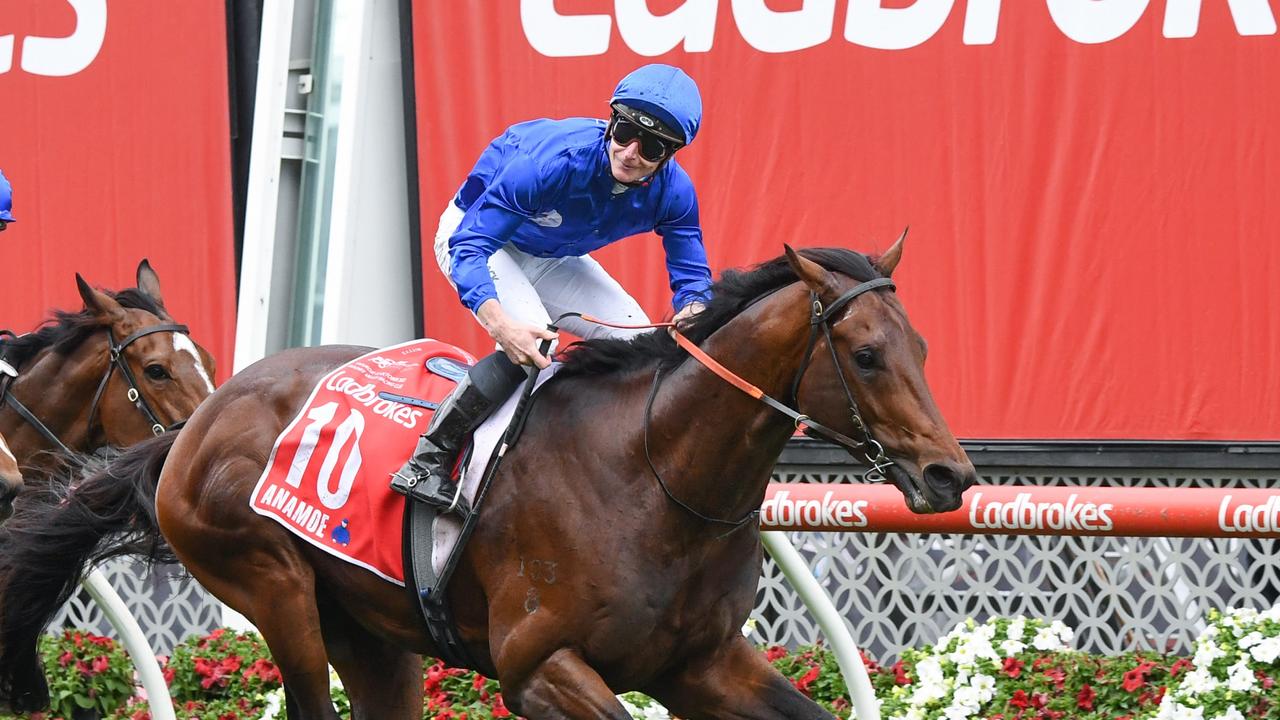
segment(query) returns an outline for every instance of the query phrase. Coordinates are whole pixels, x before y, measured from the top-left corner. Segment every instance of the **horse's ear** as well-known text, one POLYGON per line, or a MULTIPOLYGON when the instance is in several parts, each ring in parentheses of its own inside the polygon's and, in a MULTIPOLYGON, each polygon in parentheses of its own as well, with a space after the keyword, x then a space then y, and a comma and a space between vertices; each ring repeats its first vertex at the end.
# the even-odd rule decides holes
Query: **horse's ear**
POLYGON ((803 257, 788 245, 784 244, 785 252, 788 262, 801 280, 814 292, 823 298, 835 295, 837 291, 837 286, 834 276, 819 264, 803 257))
POLYGON ((150 265, 148 260, 144 258, 140 263, 137 269, 136 278, 136 287, 163 308, 164 304, 160 284, 157 273, 150 265))
POLYGON ((909 229, 908 226, 890 248, 878 258, 874 261, 874 265, 883 277, 890 277, 901 259, 905 238, 909 229))
POLYGON ((79 273, 76 273, 76 280, 79 292, 87 310, 100 317, 109 319, 123 315, 124 310, 114 298, 90 286, 79 273))

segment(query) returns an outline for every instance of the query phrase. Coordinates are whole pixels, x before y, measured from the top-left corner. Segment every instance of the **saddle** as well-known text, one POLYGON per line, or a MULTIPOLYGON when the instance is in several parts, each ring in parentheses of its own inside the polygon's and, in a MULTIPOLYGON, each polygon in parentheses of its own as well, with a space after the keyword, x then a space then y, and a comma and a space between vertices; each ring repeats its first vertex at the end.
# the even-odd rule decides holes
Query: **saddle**
POLYGON ((403 542, 406 589, 412 594, 441 660, 454 667, 475 667, 475 662, 459 636, 447 598, 447 587, 471 535, 477 525, 485 496, 507 450, 515 444, 523 429, 534 391, 539 383, 550 377, 553 371, 542 374, 532 370, 520 390, 479 427, 463 452, 459 467, 464 477, 456 478, 461 492, 469 498, 471 511, 463 518, 426 503, 405 498, 403 542), (496 452, 488 452, 496 445, 496 452))
POLYGON ((463 456, 461 487, 471 501, 473 513, 462 519, 455 513, 438 516, 435 507, 409 500, 389 488, 385 478, 402 464, 430 422, 434 410, 475 362, 474 357, 448 344, 425 339, 371 351, 336 368, 320 378, 304 406, 278 437, 248 504, 253 511, 276 522, 302 540, 393 583, 403 584, 410 593, 443 660, 452 665, 473 665, 458 637, 446 598, 446 587, 477 521, 485 494, 505 450, 517 440, 537 375, 478 428, 463 456))

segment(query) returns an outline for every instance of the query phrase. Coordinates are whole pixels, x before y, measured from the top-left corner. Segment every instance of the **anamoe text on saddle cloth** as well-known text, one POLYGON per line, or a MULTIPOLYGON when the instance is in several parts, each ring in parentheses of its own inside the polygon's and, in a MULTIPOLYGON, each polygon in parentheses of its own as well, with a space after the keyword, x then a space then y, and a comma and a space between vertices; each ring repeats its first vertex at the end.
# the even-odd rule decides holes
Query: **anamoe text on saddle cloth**
POLYGON ((402 525, 404 498, 388 489, 390 474, 400 468, 431 421, 433 410, 390 399, 379 394, 413 398, 439 403, 454 387, 454 381, 423 366, 429 358, 442 357, 469 365, 476 361, 469 354, 451 345, 428 339, 417 340, 368 353, 330 372, 317 384, 302 409, 275 442, 268 463, 249 501, 253 510, 276 521, 301 538, 331 554, 368 569, 383 578, 403 586, 402 525))

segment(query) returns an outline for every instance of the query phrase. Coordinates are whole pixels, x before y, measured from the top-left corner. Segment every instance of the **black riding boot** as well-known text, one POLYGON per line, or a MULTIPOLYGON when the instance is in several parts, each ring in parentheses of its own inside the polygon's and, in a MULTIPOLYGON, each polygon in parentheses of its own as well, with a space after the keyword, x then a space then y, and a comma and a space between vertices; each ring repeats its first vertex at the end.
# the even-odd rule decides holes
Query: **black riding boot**
POLYGON ((485 358, 470 370, 436 411, 426 433, 421 436, 412 456, 400 470, 392 474, 391 489, 412 498, 466 516, 470 511, 469 505, 459 492, 452 475, 462 444, 495 408, 507 399, 524 376, 524 372, 499 351, 485 358))

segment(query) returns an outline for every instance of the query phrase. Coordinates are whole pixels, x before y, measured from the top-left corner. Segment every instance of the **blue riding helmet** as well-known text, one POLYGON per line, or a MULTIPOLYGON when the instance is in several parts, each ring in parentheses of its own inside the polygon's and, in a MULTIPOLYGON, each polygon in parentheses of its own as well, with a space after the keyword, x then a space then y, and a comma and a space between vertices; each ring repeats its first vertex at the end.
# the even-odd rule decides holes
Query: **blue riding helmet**
POLYGON ((702 103, 699 90, 694 80, 681 69, 666 64, 649 64, 634 70, 620 81, 613 94, 610 105, 633 121, 637 121, 647 129, 684 145, 691 144, 698 131, 702 117, 702 103), (645 114, 653 117, 646 121, 645 114), (654 120, 661 124, 655 126, 654 120))
POLYGON ((12 215, 12 189, 10 183, 0 170, 0 221, 7 223, 15 221, 12 215))

